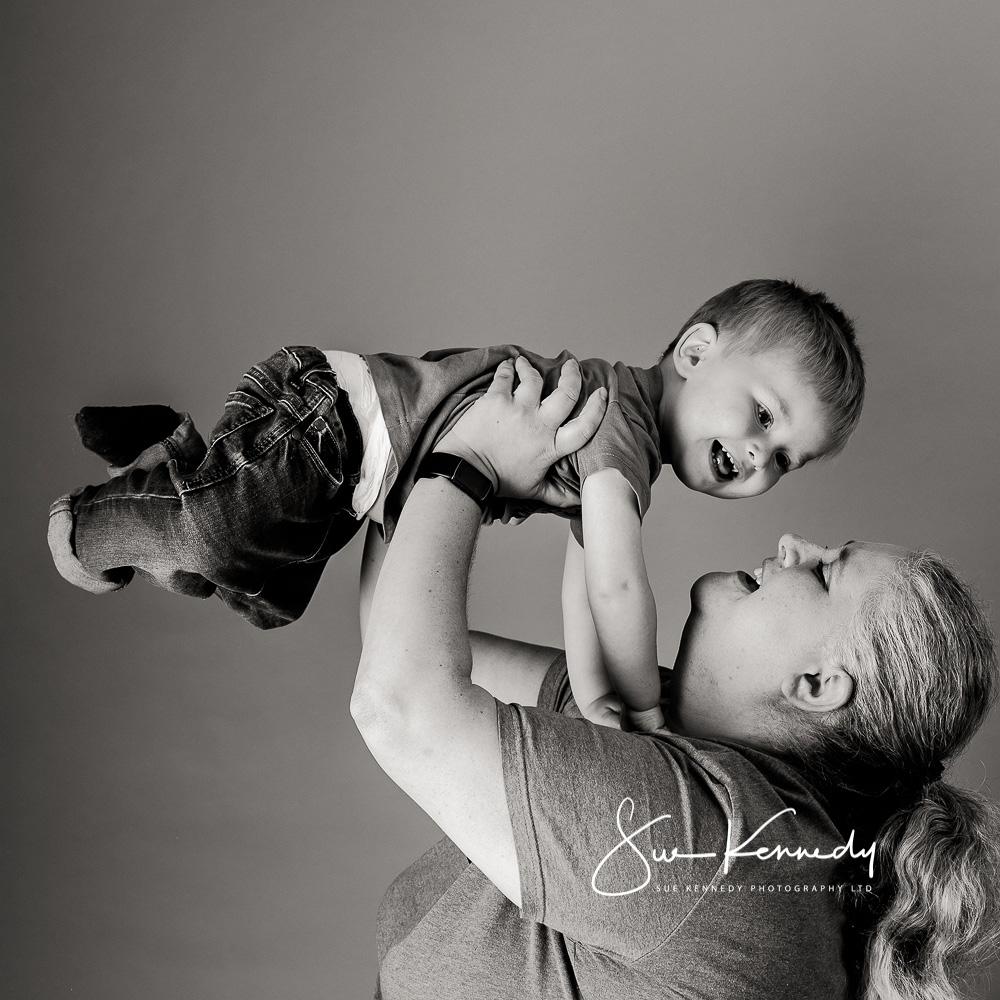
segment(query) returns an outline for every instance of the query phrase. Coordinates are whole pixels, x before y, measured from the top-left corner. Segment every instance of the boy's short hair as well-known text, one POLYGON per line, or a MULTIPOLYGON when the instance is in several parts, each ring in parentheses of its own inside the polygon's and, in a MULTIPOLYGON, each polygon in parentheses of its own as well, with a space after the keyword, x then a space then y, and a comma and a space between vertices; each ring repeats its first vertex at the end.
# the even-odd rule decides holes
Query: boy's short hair
MULTIPOLYGON (((682 327, 682 333, 696 323, 708 323, 716 328, 724 352, 742 351, 754 355, 777 347, 794 350, 801 374, 816 391, 830 419, 830 445, 825 454, 834 455, 842 450, 859 422, 865 394, 865 378, 863 358, 856 341, 854 325, 841 309, 820 292, 811 292, 791 281, 772 279, 754 279, 738 283, 707 300, 682 327)), ((665 351, 663 357, 670 355, 679 339, 680 334, 665 351)))

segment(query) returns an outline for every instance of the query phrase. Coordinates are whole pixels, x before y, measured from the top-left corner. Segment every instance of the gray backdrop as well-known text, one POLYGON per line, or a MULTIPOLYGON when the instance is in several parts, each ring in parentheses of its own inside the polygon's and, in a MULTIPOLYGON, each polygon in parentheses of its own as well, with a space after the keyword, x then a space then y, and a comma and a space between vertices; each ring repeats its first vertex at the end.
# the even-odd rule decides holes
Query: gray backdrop
MULTIPOLYGON (((3 698, 4 978, 14 998, 318 998, 367 996, 374 980, 374 910, 389 880, 437 837, 433 826, 376 768, 351 722, 347 705, 359 649, 356 603, 357 542, 330 568, 304 621, 270 634, 257 633, 215 601, 184 600, 140 584, 99 599, 64 584, 50 564, 44 538, 47 503, 67 488, 101 478, 101 463, 76 445, 71 416, 81 404, 162 401, 190 411, 207 431, 239 373, 283 343, 405 352, 512 340, 546 353, 565 348, 649 365, 703 298, 746 276, 790 276, 826 290, 857 319, 870 367, 870 400, 858 435, 840 461, 793 477, 767 496, 735 505, 687 492, 665 474, 644 528, 665 661, 672 657, 692 578, 709 568, 754 568, 786 529, 832 543, 863 536, 942 550, 996 605, 998 398, 998 9, 993 2, 774 1, 752 4, 396 0, 7 3, 3 34, 7 78, 4 156, 4 635, 3 698)), ((523 527, 487 531, 476 568, 472 619, 478 627, 557 644, 563 523, 538 517, 523 527)), ((988 725, 953 775, 959 782, 999 793, 996 724, 988 725)))

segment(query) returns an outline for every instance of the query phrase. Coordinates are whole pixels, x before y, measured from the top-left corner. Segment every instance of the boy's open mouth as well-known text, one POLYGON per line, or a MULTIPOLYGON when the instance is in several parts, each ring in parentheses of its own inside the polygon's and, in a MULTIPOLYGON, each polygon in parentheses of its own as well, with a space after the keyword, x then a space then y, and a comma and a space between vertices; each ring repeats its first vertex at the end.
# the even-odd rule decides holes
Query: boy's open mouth
POLYGON ((715 440, 712 445, 711 454, 711 464, 718 481, 725 482, 734 480, 739 476, 740 468, 736 461, 719 441, 715 440))

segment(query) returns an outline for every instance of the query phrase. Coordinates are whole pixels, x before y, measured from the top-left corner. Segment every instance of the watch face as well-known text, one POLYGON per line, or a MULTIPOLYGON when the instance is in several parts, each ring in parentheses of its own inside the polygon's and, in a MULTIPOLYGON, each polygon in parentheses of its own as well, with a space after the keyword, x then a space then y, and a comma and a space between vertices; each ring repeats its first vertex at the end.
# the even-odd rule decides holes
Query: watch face
POLYGON ((492 496, 493 488, 489 479, 464 460, 459 460, 454 472, 454 481, 459 485, 474 499, 483 504, 492 496))
POLYGON ((431 476, 446 477, 484 509, 495 493, 491 480, 468 462, 456 456, 444 453, 431 453, 422 461, 417 474, 417 479, 431 476))

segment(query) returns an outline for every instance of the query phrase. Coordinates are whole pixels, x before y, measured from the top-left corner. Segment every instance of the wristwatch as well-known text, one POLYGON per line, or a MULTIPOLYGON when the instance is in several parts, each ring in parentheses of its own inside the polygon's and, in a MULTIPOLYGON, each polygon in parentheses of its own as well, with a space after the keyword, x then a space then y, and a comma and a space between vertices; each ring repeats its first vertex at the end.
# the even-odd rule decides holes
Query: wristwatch
POLYGON ((496 492, 491 480, 467 461, 456 456, 441 452, 431 452, 420 462, 415 479, 441 477, 449 480, 478 504, 485 513, 489 508, 496 492))

